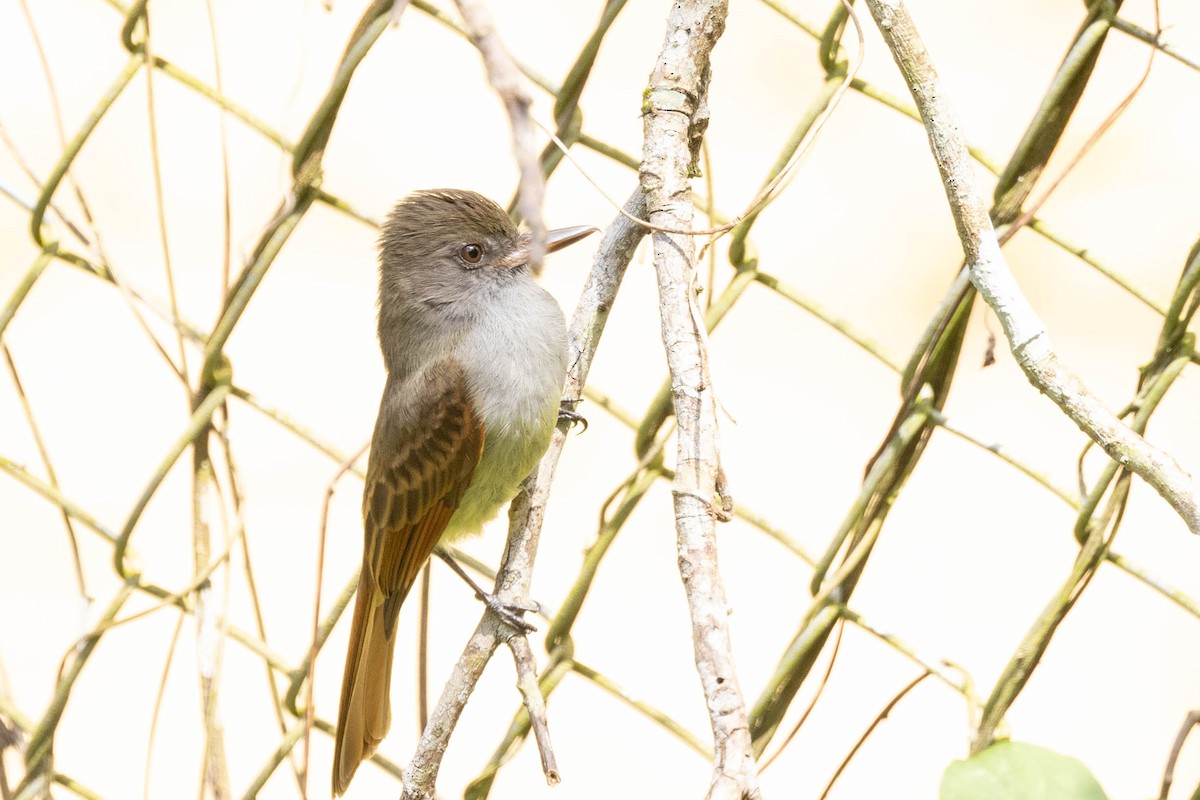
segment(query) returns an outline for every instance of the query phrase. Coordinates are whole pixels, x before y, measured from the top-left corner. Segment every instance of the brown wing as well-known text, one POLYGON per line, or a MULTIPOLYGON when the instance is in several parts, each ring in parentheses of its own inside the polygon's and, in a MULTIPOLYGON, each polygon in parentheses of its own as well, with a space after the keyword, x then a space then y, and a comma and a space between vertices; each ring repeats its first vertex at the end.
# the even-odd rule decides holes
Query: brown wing
POLYGON ((389 688, 396 622, 400 607, 435 546, 469 484, 483 448, 484 428, 467 395, 464 376, 458 362, 446 361, 431 369, 412 398, 402 397, 406 418, 419 421, 406 427, 395 423, 396 409, 385 396, 373 439, 363 502, 365 537, 362 571, 355 603, 335 741, 333 792, 342 795, 360 762, 374 753, 390 724, 389 688))

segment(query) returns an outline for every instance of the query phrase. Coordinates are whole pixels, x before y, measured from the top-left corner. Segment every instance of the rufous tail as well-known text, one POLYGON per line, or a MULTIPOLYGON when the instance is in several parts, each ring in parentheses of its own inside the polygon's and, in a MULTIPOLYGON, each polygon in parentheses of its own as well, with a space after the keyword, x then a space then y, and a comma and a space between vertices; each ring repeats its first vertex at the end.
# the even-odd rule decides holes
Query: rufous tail
POLYGON ((355 602, 335 738, 335 748, 332 771, 332 791, 336 798, 344 793, 359 765, 375 752, 390 726, 390 705, 389 696, 395 631, 390 639, 385 632, 385 612, 382 594, 370 581, 363 580, 359 586, 355 602))

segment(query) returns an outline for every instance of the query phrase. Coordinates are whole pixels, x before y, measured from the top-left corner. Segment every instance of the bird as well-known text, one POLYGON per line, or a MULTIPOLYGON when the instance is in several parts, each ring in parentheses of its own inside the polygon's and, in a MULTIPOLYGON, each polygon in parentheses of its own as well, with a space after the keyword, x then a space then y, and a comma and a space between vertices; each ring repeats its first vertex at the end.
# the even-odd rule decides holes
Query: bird
MULTIPOLYGON (((531 234, 521 231, 497 204, 474 191, 433 188, 412 193, 395 204, 379 234, 378 336, 387 375, 373 434, 363 497, 364 543, 360 580, 355 597, 335 737, 332 783, 334 797, 344 794, 359 765, 374 753, 390 727, 390 681, 399 609, 437 544, 478 532, 511 498, 544 453, 558 419, 568 356, 566 327, 562 311, 551 295, 536 282, 530 268, 531 234)), ((548 231, 545 250, 551 253, 596 232, 594 227, 582 226, 548 231)))

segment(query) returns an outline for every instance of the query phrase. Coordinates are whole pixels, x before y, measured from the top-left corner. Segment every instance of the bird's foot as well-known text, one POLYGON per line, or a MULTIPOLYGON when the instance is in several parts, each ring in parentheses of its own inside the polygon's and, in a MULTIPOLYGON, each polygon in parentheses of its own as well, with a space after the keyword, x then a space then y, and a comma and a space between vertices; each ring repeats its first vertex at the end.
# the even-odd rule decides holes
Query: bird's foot
POLYGON ((507 624, 521 633, 527 634, 537 631, 536 627, 525 620, 523 615, 528 612, 538 612, 538 606, 534 603, 508 602, 502 600, 492 593, 479 592, 476 596, 481 601, 507 624))
POLYGON ((526 634, 536 631, 535 627, 524 620, 523 615, 527 612, 537 612, 540 607, 534 602, 507 602, 499 599, 496 595, 484 591, 463 569, 448 553, 440 547, 435 548, 435 553, 447 563, 457 575, 473 589, 476 597, 512 628, 526 634))
POLYGON ((565 420, 570 422, 571 426, 582 423, 583 427, 580 433, 585 432, 588 427, 588 423, 585 417, 573 410, 574 406, 581 402, 581 399, 565 399, 560 402, 560 407, 558 413, 558 419, 560 422, 565 420))

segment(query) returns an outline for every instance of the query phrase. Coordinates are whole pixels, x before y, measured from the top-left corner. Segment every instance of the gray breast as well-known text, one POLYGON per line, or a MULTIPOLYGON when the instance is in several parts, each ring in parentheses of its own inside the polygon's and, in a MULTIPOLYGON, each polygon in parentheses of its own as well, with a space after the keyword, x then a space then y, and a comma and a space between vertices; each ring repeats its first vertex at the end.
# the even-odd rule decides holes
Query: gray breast
POLYGON ((465 368, 472 400, 485 426, 486 437, 483 454, 471 483, 447 529, 448 537, 474 532, 512 498, 520 482, 531 471, 547 447, 556 419, 567 363, 566 332, 562 312, 549 294, 530 280, 511 285, 475 319, 458 346, 456 356, 465 368))

